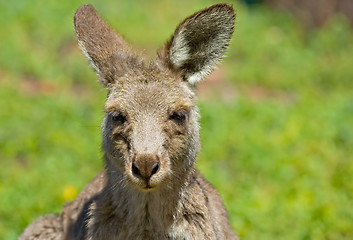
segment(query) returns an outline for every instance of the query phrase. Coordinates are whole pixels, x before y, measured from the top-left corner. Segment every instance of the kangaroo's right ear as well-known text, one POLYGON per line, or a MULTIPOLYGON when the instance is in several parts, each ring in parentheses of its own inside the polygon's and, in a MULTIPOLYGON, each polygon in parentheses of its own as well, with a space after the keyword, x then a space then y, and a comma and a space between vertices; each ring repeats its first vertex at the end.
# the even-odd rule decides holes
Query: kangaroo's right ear
POLYGON ((92 6, 88 4, 80 7, 76 12, 74 18, 74 25, 80 48, 86 56, 91 62, 93 67, 98 74, 103 85, 108 86, 115 81, 116 77, 122 76, 130 69, 138 65, 143 61, 135 55, 131 50, 130 46, 125 42, 123 38, 101 19, 96 11, 92 6))
POLYGON ((167 43, 165 47, 158 52, 158 57, 157 61, 168 68, 181 74, 186 81, 193 85, 203 79, 214 70, 219 62, 222 58, 231 40, 235 21, 235 14, 231 5, 225 4, 217 4, 200 11, 185 19, 177 28, 171 40, 167 43))

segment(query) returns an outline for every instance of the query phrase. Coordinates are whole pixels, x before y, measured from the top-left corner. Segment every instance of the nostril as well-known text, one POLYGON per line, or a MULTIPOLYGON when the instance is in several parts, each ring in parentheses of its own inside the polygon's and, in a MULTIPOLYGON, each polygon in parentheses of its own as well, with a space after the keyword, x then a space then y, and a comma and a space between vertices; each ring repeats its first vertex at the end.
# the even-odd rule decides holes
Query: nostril
POLYGON ((160 162, 156 162, 152 167, 152 169, 151 176, 158 172, 160 166, 160 162))
POLYGON ((136 163, 132 163, 132 170, 133 174, 138 175, 136 176, 141 176, 140 170, 136 163))
POLYGON ((131 168, 131 172, 133 176, 141 179, 142 180, 148 181, 152 176, 158 172, 161 166, 160 163, 158 156, 153 154, 136 154, 136 156, 132 158, 131 168))

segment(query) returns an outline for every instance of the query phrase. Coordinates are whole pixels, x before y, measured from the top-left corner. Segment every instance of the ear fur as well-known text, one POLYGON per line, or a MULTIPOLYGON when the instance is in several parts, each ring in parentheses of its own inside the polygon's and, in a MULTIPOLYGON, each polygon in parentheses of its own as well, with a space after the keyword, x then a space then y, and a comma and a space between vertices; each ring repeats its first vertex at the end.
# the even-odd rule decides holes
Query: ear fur
POLYGON ((230 42, 233 33, 235 20, 235 14, 231 5, 225 4, 217 4, 200 11, 185 19, 177 28, 173 36, 163 49, 158 52, 158 61, 174 71, 181 73, 186 81, 193 85, 203 79, 213 71, 221 60, 230 42))
POLYGON ((123 38, 101 19, 95 9, 91 5, 87 4, 80 7, 76 12, 74 18, 74 25, 80 48, 91 62, 93 67, 98 74, 103 85, 107 86, 114 81, 116 77, 124 75, 127 71, 135 66, 142 64, 142 60, 133 53, 132 52, 130 46, 125 42, 123 38))

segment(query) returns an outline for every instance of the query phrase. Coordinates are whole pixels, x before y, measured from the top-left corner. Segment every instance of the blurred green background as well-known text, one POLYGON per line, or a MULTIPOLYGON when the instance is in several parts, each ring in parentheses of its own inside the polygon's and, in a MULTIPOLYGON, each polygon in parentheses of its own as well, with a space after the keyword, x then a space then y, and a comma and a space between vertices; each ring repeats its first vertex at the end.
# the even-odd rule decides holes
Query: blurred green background
MULTIPOLYGON (((219 69, 200 85, 201 135, 203 145, 197 167, 219 191, 229 212, 231 223, 242 239, 254 240, 287 239, 347 240, 353 238, 353 32, 344 16, 335 16, 319 29, 308 29, 302 26, 301 21, 287 12, 270 9, 262 5, 250 7, 239 1, 226 1, 233 4, 237 13, 237 26, 228 55, 219 69)), ((16 239, 26 226, 38 216, 50 212, 59 213, 64 203, 72 198, 102 167, 100 124, 103 117, 103 106, 106 95, 76 44, 72 20, 76 9, 86 1, 17 0, 0 2, 0 239, 16 239)), ((194 12, 219 1, 202 0, 148 1, 97 0, 90 1, 107 21, 131 42, 150 56, 170 37, 178 23, 194 12)))

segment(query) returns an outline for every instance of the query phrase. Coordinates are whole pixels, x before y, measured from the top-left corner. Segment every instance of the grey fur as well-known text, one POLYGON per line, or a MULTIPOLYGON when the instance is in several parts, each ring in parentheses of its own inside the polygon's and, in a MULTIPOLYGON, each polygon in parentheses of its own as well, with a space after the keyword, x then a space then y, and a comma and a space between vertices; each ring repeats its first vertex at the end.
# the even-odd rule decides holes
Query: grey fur
POLYGON ((19 240, 34 239, 95 239, 113 240, 128 239, 237 239, 229 224, 227 213, 217 192, 201 175, 194 167, 199 147, 199 117, 193 85, 207 76, 221 59, 230 42, 233 31, 235 15, 232 6, 225 4, 218 4, 198 12, 186 19, 179 25, 170 41, 159 51, 156 59, 147 67, 143 59, 113 30, 101 19, 91 5, 84 5, 76 11, 74 23, 79 45, 91 62, 99 77, 101 82, 109 92, 105 107, 106 114, 102 126, 102 131, 105 168, 93 181, 88 184, 75 200, 64 207, 60 216, 50 215, 40 218, 29 226, 20 237, 19 240))

